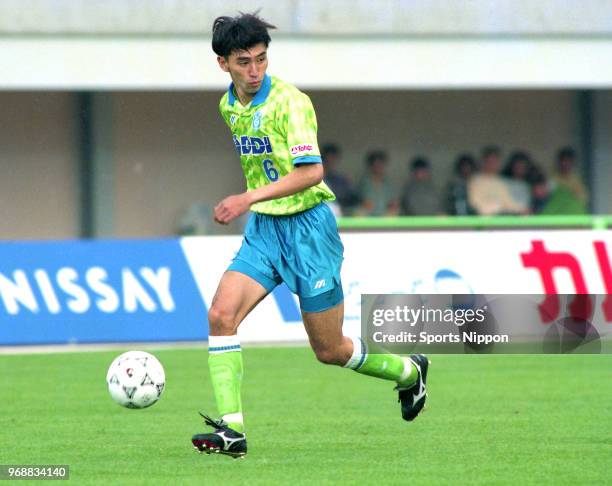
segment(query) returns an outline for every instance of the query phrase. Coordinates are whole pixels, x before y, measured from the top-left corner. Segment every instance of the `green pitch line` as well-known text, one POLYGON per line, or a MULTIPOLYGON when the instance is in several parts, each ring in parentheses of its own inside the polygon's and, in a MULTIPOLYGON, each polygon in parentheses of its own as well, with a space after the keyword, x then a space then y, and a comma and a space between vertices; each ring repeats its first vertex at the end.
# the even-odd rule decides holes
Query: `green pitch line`
POLYGON ((303 484, 483 484, 606 484, 612 479, 610 468, 612 453, 612 355, 523 356, 432 355, 427 410, 413 423, 402 422, 393 384, 317 363, 310 348, 245 348, 244 405, 249 452, 245 460, 195 454, 190 443, 191 434, 203 429, 197 410, 215 413, 206 364, 207 354, 204 349, 161 350, 154 352, 166 368, 167 387, 160 401, 148 410, 127 410, 115 404, 107 394, 105 380, 106 368, 119 351, 40 355, 0 356, 1 393, 0 416, 1 464, 70 464, 70 480, 76 484, 246 484, 250 485, 303 484))
POLYGON ((338 226, 342 229, 488 229, 501 228, 505 229, 520 228, 580 228, 605 229, 612 225, 612 215, 591 216, 587 215, 547 216, 535 216, 409 216, 387 217, 344 217, 338 218, 338 226))

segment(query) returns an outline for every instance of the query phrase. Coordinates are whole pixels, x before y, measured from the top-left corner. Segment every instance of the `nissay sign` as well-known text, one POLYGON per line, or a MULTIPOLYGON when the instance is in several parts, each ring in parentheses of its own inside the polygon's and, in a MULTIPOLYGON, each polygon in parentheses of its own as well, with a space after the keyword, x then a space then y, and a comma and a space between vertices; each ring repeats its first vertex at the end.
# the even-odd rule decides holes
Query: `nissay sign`
POLYGON ((41 243, 16 243, 0 245, 0 343, 9 344, 25 343, 162 340, 203 339, 207 338, 206 309, 178 240, 158 241, 41 243))
MULTIPOLYGON (((179 240, 28 243, 0 243, 0 344, 197 340, 208 338, 207 308, 212 301, 218 282, 241 243, 240 236, 187 238, 179 240)), ((495 232, 344 233, 345 257, 342 274, 345 297, 345 333, 360 333, 361 295, 371 293, 443 293, 518 294, 577 293, 608 294, 612 293, 612 237, 609 231, 501 231, 495 232)), ((280 286, 247 317, 239 332, 243 341, 293 341, 306 339, 297 300, 285 286, 280 286)), ((606 299, 601 310, 608 321, 612 321, 612 299, 606 299)), ((555 300, 546 301, 548 315, 554 310, 555 300)))

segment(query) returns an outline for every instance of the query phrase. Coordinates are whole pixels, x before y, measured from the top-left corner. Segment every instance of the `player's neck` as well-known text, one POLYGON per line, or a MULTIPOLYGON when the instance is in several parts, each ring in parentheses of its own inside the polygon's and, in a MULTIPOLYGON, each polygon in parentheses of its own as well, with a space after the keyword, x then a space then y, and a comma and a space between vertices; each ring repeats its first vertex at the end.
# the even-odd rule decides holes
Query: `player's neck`
POLYGON ((248 105, 253 99, 255 95, 256 94, 252 94, 244 92, 237 87, 235 87, 234 89, 237 97, 240 103, 244 106, 248 105))

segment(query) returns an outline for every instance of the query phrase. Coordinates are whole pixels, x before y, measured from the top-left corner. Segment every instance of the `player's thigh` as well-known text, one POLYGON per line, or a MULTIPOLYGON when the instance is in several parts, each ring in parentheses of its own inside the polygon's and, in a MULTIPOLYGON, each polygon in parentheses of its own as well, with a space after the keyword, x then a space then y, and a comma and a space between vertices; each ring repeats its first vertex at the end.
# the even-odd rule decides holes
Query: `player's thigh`
POLYGON ((253 278, 239 272, 228 270, 224 274, 220 281, 209 311, 209 322, 211 333, 215 335, 229 335, 234 334, 237 328, 242 321, 259 302, 268 294, 268 290, 253 278))
POLYGON ((321 312, 310 312, 302 311, 303 322, 311 345, 315 352, 321 350, 332 349, 343 344, 343 339, 342 329, 344 314, 344 302, 341 302, 333 307, 321 312))

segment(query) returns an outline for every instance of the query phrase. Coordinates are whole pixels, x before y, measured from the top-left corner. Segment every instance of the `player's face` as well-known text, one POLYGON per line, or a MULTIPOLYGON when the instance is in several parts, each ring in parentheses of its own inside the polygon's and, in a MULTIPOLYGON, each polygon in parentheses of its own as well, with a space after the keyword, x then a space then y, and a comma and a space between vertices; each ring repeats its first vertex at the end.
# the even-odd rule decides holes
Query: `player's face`
POLYGON ((259 43, 247 50, 234 51, 226 58, 222 57, 218 57, 220 68, 229 73, 239 96, 253 97, 260 88, 268 65, 267 49, 264 43, 259 43))

